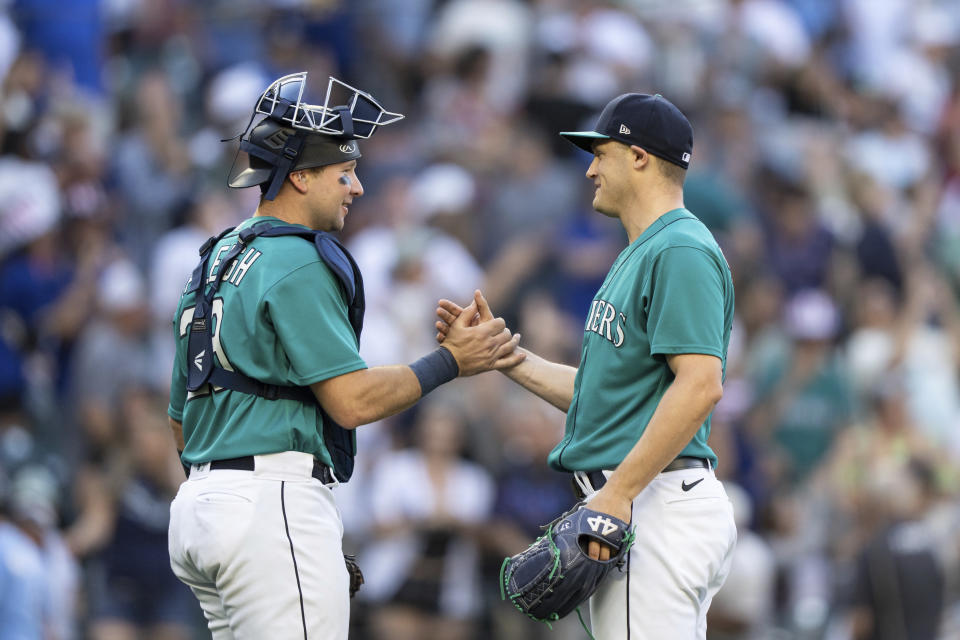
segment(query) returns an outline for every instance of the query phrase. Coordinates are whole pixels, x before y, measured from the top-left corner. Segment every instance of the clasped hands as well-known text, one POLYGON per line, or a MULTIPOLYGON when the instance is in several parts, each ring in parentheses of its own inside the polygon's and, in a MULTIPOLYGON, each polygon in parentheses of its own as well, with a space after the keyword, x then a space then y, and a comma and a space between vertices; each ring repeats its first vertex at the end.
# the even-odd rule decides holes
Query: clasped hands
POLYGON ((487 302, 480 291, 476 289, 473 300, 465 308, 445 299, 438 301, 437 341, 450 351, 457 362, 461 376, 469 376, 486 371, 513 367, 524 360, 526 353, 517 348, 521 334, 514 334, 507 328, 503 319, 494 317, 487 302))
MULTIPOLYGON (((436 338, 438 342, 449 348, 452 338, 464 327, 480 327, 489 326, 489 332, 494 332, 499 345, 483 370, 496 369, 507 369, 517 365, 526 358, 526 352, 518 347, 520 334, 511 334, 501 318, 494 318, 487 302, 478 289, 474 294, 474 298, 467 307, 462 307, 451 301, 442 298, 438 303, 436 328, 438 332, 436 338)), ((615 494, 611 486, 606 486, 594 495, 590 502, 590 508, 616 517, 627 522, 631 521, 631 506, 632 500, 615 494)), ((607 545, 590 540, 587 552, 591 558, 607 561, 615 550, 607 545)))

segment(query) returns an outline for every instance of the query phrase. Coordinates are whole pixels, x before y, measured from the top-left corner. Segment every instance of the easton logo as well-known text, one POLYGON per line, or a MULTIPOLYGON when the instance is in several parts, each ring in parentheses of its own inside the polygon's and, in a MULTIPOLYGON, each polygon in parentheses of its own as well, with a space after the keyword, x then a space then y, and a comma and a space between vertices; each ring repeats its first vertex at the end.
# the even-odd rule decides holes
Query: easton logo
POLYGON ((355 149, 354 145, 348 143, 346 144, 342 144, 338 147, 342 153, 352 153, 356 150, 355 149))
POLYGON ((587 518, 587 522, 594 532, 600 532, 600 535, 607 536, 619 529, 618 525, 614 524, 609 518, 599 515, 593 517, 587 518))
POLYGON ((621 124, 619 129, 619 133, 622 134, 627 135, 631 134, 631 130, 624 124, 621 124))
POLYGON ((289 132, 283 129, 280 129, 264 139, 264 142, 271 147, 278 150, 284 146, 289 136, 289 132))
POLYGON ((198 369, 202 371, 203 367, 202 366, 203 358, 205 354, 205 349, 194 357, 194 364, 198 369))

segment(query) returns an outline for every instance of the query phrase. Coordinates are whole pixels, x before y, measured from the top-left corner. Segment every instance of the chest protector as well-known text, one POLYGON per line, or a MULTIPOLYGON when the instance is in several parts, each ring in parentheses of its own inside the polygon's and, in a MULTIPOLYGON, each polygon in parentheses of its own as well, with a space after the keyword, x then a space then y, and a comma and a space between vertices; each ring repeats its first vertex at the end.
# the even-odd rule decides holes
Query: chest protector
POLYGON ((319 256, 340 282, 348 309, 348 318, 359 344, 365 305, 362 278, 357 264, 343 245, 328 233, 290 225, 271 225, 265 222, 260 222, 239 231, 237 242, 228 251, 211 283, 204 292, 202 286, 206 279, 208 261, 214 247, 232 228, 208 239, 200 249, 201 261, 194 270, 187 291, 196 294, 196 304, 192 321, 188 330, 188 367, 187 390, 195 393, 208 384, 271 400, 282 399, 295 400, 314 407, 320 412, 323 424, 323 438, 332 459, 336 479, 345 483, 352 475, 356 450, 355 434, 335 423, 319 403, 309 387, 277 385, 262 382, 237 371, 231 371, 215 365, 213 354, 211 308, 225 270, 256 237, 298 236, 313 243, 319 256))

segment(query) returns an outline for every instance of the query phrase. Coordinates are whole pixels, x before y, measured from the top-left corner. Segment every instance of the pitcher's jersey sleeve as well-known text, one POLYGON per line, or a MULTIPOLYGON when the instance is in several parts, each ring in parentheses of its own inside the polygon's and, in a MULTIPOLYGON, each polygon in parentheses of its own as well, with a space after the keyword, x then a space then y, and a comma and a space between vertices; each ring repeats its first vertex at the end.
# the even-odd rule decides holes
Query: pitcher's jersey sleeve
POLYGON ((302 386, 367 367, 358 351, 358 341, 348 320, 347 306, 339 283, 323 262, 316 261, 295 269, 277 282, 265 292, 262 302, 265 318, 270 323, 290 364, 285 376, 292 384, 302 386))
POLYGON ((651 274, 649 307, 647 317, 647 328, 651 355, 668 355, 690 353, 712 355, 724 360, 725 299, 724 292, 725 283, 721 266, 711 254, 694 247, 676 246, 667 248, 658 256, 651 274))

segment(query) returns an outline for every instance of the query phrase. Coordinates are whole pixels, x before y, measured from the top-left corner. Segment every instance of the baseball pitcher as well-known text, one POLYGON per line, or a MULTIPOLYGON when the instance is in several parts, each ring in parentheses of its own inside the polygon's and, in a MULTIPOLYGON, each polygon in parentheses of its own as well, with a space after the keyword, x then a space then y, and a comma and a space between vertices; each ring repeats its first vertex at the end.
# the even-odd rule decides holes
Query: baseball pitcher
MULTIPOLYGON (((595 184, 594 209, 621 221, 629 238, 594 299, 585 322, 580 362, 577 368, 549 362, 532 354, 515 366, 502 370, 513 380, 567 413, 565 435, 549 456, 548 463, 557 470, 572 472, 577 497, 587 503, 547 526, 547 532, 525 552, 507 560, 502 571, 502 593, 527 615, 546 622, 566 614, 588 597, 595 640, 705 639, 707 610, 729 571, 737 534, 731 505, 714 472, 718 458, 708 445, 711 412, 720 398, 734 309, 734 292, 729 268, 713 236, 683 204, 683 181, 692 154, 692 128, 683 114, 662 96, 632 93, 617 97, 604 108, 594 130, 560 134, 594 156, 585 176, 595 184)), ((480 293, 466 310, 447 300, 439 302, 438 338, 443 344, 465 312, 484 322, 493 317, 480 293)))

